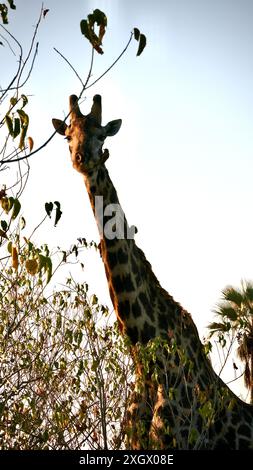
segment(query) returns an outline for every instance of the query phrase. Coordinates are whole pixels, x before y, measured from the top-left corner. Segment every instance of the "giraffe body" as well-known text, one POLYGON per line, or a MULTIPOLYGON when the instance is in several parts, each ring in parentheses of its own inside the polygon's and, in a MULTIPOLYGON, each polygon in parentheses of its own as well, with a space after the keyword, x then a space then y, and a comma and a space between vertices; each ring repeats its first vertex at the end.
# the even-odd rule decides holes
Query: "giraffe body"
POLYGON ((222 381, 215 373, 205 353, 195 325, 191 317, 161 286, 143 252, 137 246, 133 237, 127 237, 131 230, 121 208, 122 228, 120 237, 105 237, 106 225, 110 226, 111 218, 107 213, 108 206, 120 207, 117 193, 105 165, 109 152, 102 149, 105 138, 117 133, 121 125, 121 120, 112 121, 103 127, 101 123, 101 97, 96 94, 90 114, 83 116, 79 108, 77 98, 73 94, 70 99, 71 126, 59 120, 52 120, 56 131, 68 138, 73 167, 82 174, 98 226, 100 237, 100 250, 105 269, 110 294, 121 331, 130 338, 132 355, 136 369, 136 386, 128 409, 127 446, 132 449, 217 449, 246 449, 253 448, 253 407, 241 401, 222 381), (149 341, 154 341, 153 356, 141 361, 141 352, 149 341), (103 219, 102 223, 96 207, 96 197, 102 197, 102 207, 103 219))

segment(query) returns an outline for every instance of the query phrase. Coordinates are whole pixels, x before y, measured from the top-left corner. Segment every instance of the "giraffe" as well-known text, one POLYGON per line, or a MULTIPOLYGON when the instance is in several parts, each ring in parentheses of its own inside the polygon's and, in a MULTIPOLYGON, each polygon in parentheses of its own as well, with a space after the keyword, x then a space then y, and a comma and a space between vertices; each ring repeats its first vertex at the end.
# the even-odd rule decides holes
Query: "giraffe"
POLYGON ((121 119, 112 121, 102 127, 101 95, 95 95, 90 113, 86 116, 81 113, 76 95, 71 95, 69 99, 70 111, 70 126, 58 119, 52 119, 54 129, 68 140, 73 167, 82 174, 100 235, 100 251, 106 274, 110 295, 121 333, 128 336, 136 373, 136 385, 128 407, 126 430, 126 446, 130 449, 253 449, 253 407, 243 402, 231 391, 214 371, 198 335, 197 329, 190 314, 162 288, 143 252, 136 244, 132 228, 128 224, 120 205, 116 190, 111 180, 105 163, 109 156, 109 151, 102 148, 106 137, 115 135, 121 127, 121 119), (120 213, 120 219, 124 226, 119 235, 111 223, 110 237, 105 233, 112 218, 106 208, 115 207, 120 213), (96 206, 97 198, 100 202, 100 210, 96 206))

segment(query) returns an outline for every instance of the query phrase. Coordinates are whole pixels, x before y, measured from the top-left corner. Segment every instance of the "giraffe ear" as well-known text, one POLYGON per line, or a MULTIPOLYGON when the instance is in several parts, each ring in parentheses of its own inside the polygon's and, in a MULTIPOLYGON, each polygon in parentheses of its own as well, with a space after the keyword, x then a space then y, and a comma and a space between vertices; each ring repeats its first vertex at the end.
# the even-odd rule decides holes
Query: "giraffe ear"
POLYGON ((107 137, 108 136, 114 136, 119 130, 121 126, 122 122, 122 120, 120 119, 116 120, 114 120, 109 122, 104 128, 107 137))
POLYGON ((64 135, 65 135, 66 128, 68 127, 67 125, 64 121, 57 119, 52 119, 52 123, 55 129, 59 134, 64 135))

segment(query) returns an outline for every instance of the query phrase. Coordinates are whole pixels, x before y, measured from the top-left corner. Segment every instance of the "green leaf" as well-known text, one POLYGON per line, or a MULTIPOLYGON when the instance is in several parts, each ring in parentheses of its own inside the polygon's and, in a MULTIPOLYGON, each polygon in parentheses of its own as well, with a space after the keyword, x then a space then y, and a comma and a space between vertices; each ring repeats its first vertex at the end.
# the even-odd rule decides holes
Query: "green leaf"
POLYGON ((57 314, 56 323, 56 329, 59 330, 60 330, 60 329, 62 325, 62 318, 60 313, 57 314))
POLYGON ((27 128, 22 128, 20 136, 19 146, 20 150, 23 150, 25 147, 25 139, 27 131, 27 128))
POLYGON ((81 32, 89 41, 93 47, 99 54, 103 54, 103 51, 101 47, 103 37, 104 37, 107 24, 107 18, 105 14, 101 10, 97 9, 92 13, 88 15, 87 20, 81 20, 80 25, 81 32), (95 32, 94 27, 96 23, 99 28, 98 36, 95 32))
POLYGON ((6 221, 5 220, 1 220, 1 227, 4 232, 6 232, 8 227, 8 225, 6 221))
POLYGON ((9 5, 11 9, 16 9, 16 7, 13 0, 8 0, 9 5))
POLYGON ((13 210, 11 218, 13 220, 15 220, 19 213, 21 208, 21 205, 18 199, 16 197, 14 200, 13 206, 13 210))
POLYGON ((98 303, 98 299, 96 295, 94 294, 92 297, 92 306, 99 304, 98 303))
POLYGON ((189 444, 194 445, 197 441, 199 437, 199 433, 197 429, 196 428, 192 428, 190 432, 189 439, 189 444))
POLYGON ((14 107, 16 104, 18 100, 16 97, 12 97, 10 100, 10 104, 14 107))
POLYGON ((52 262, 50 257, 39 254, 39 260, 38 271, 41 272, 43 268, 44 270, 44 271, 47 275, 47 282, 48 284, 52 276, 52 262))
POLYGON ((5 117, 5 121, 8 128, 9 133, 13 138, 14 134, 13 127, 13 123, 11 117, 7 114, 5 117))
POLYGON ((22 108, 24 108, 28 102, 28 99, 26 95, 22 94, 21 96, 22 102, 23 100, 22 108))
POLYGON ((60 208, 60 203, 57 201, 54 202, 54 203, 56 206, 56 213, 54 226, 56 226, 60 219, 62 214, 62 212, 60 208))
POLYGON ((51 218, 51 214, 53 209, 53 203, 51 202, 47 203, 45 203, 45 208, 46 212, 49 217, 50 218, 51 218))
POLYGON ((25 138, 26 136, 29 123, 29 116, 21 109, 20 109, 16 111, 19 114, 21 126, 21 132, 19 146, 20 149, 23 150, 25 146, 25 138))
POLYGON ((89 29, 87 20, 81 20, 80 25, 81 33, 89 40, 90 40, 89 33, 89 29))
POLYGON ((5 231, 4 231, 0 229, 0 237, 7 239, 8 239, 8 238, 5 231))
MULTIPOLYGON (((27 128, 29 124, 29 117, 25 112, 23 109, 18 109, 20 110, 17 110, 18 115, 19 113, 21 124, 21 126, 25 128, 25 127, 27 128)), ((21 95, 24 96, 26 95, 21 95)))
POLYGON ((20 229, 23 230, 24 229, 26 225, 26 221, 24 217, 21 217, 20 222, 20 229))
POLYGON ((138 28, 134 28, 134 36, 135 40, 139 41, 140 35, 140 30, 138 28))
POLYGON ((0 13, 2 18, 3 24, 8 24, 8 7, 4 4, 0 4, 0 13))
POLYGON ((8 200, 8 211, 7 213, 11 210, 14 204, 15 199, 13 197, 9 197, 8 200))
POLYGON ((12 254, 12 243, 13 242, 9 241, 7 247, 8 252, 11 254, 12 254))
POLYGON ((102 25, 106 27, 107 25, 107 18, 105 14, 105 13, 98 9, 95 9, 92 16, 94 21, 95 22, 99 25, 98 26, 102 25))
POLYGON ((16 138, 20 133, 20 120, 19 118, 15 118, 14 120, 14 124, 13 137, 16 138))
POLYGON ((52 276, 52 262, 50 257, 46 257, 46 266, 47 278, 47 282, 48 284, 52 276))
POLYGON ((144 34, 140 34, 139 45, 138 51, 137 52, 137 56, 140 56, 146 46, 146 36, 144 34))

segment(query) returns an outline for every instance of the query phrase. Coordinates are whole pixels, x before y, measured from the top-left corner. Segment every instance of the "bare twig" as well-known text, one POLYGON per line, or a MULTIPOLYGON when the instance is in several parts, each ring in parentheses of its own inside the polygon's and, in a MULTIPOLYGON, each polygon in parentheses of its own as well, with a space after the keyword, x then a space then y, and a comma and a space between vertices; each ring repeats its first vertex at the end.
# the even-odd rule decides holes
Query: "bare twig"
POLYGON ((1 100, 4 98, 7 93, 11 88, 14 82, 15 82, 19 75, 21 68, 23 54, 23 50, 21 45, 17 39, 2 25, 0 23, 0 28, 1 26, 4 30, 13 40, 18 46, 20 50, 20 52, 19 63, 17 71, 10 83, 6 89, 2 90, 3 94, 1 96, 1 100))
MULTIPOLYGON (((133 32, 131 32, 130 38, 127 44, 121 53, 106 71, 101 75, 93 82, 88 86, 87 87, 92 72, 94 57, 94 50, 92 47, 92 55, 90 69, 87 78, 79 95, 79 99, 80 99, 84 91, 90 88, 109 72, 120 59, 126 51, 128 48, 132 40, 133 34, 133 32)), ((22 157, 14 158, 4 160, 4 163, 11 163, 23 160, 27 158, 29 158, 37 153, 49 143, 53 138, 57 132, 58 131, 54 131, 50 137, 39 147, 28 155, 29 156, 26 155, 22 157)), ((70 111, 66 116, 64 120, 65 123, 66 121, 70 115, 70 111)), ((71 66, 72 70, 77 74, 73 66, 71 66)), ((67 61, 64 57, 63 58, 67 61)), ((0 164, 1 166, 1 161, 0 164)))
MULTIPOLYGON (((17 90, 19 87, 19 83, 25 67, 29 59, 32 52, 36 36, 37 36, 38 28, 40 24, 43 14, 43 9, 44 11, 43 3, 42 5, 39 18, 36 24, 35 29, 31 42, 30 48, 27 55, 22 67, 17 81, 17 90)), ((38 45, 38 44, 37 42, 35 54, 35 56, 37 51, 38 45)))
POLYGON ((81 78, 76 70, 73 66, 63 54, 54 47, 53 49, 64 59, 62 60, 65 60, 69 66, 73 71, 81 83, 83 87, 85 86, 81 78))
POLYGON ((129 40, 123 51, 121 53, 117 58, 106 71, 102 74, 93 82, 88 86, 86 86, 86 90, 90 88, 96 83, 110 71, 116 64, 121 58, 124 54, 128 48, 132 40, 133 34, 133 32, 131 32, 131 35, 129 40))
POLYGON ((94 48, 92 47, 91 59, 90 68, 84 85, 83 86, 83 87, 79 95, 78 99, 79 101, 84 91, 87 89, 87 85, 90 79, 92 72, 94 60, 94 48))
POLYGON ((1 34, 0 35, 0 36, 3 40, 4 41, 6 42, 9 48, 13 54, 15 57, 16 55, 16 54, 10 43, 6 38, 6 37, 1 34))

